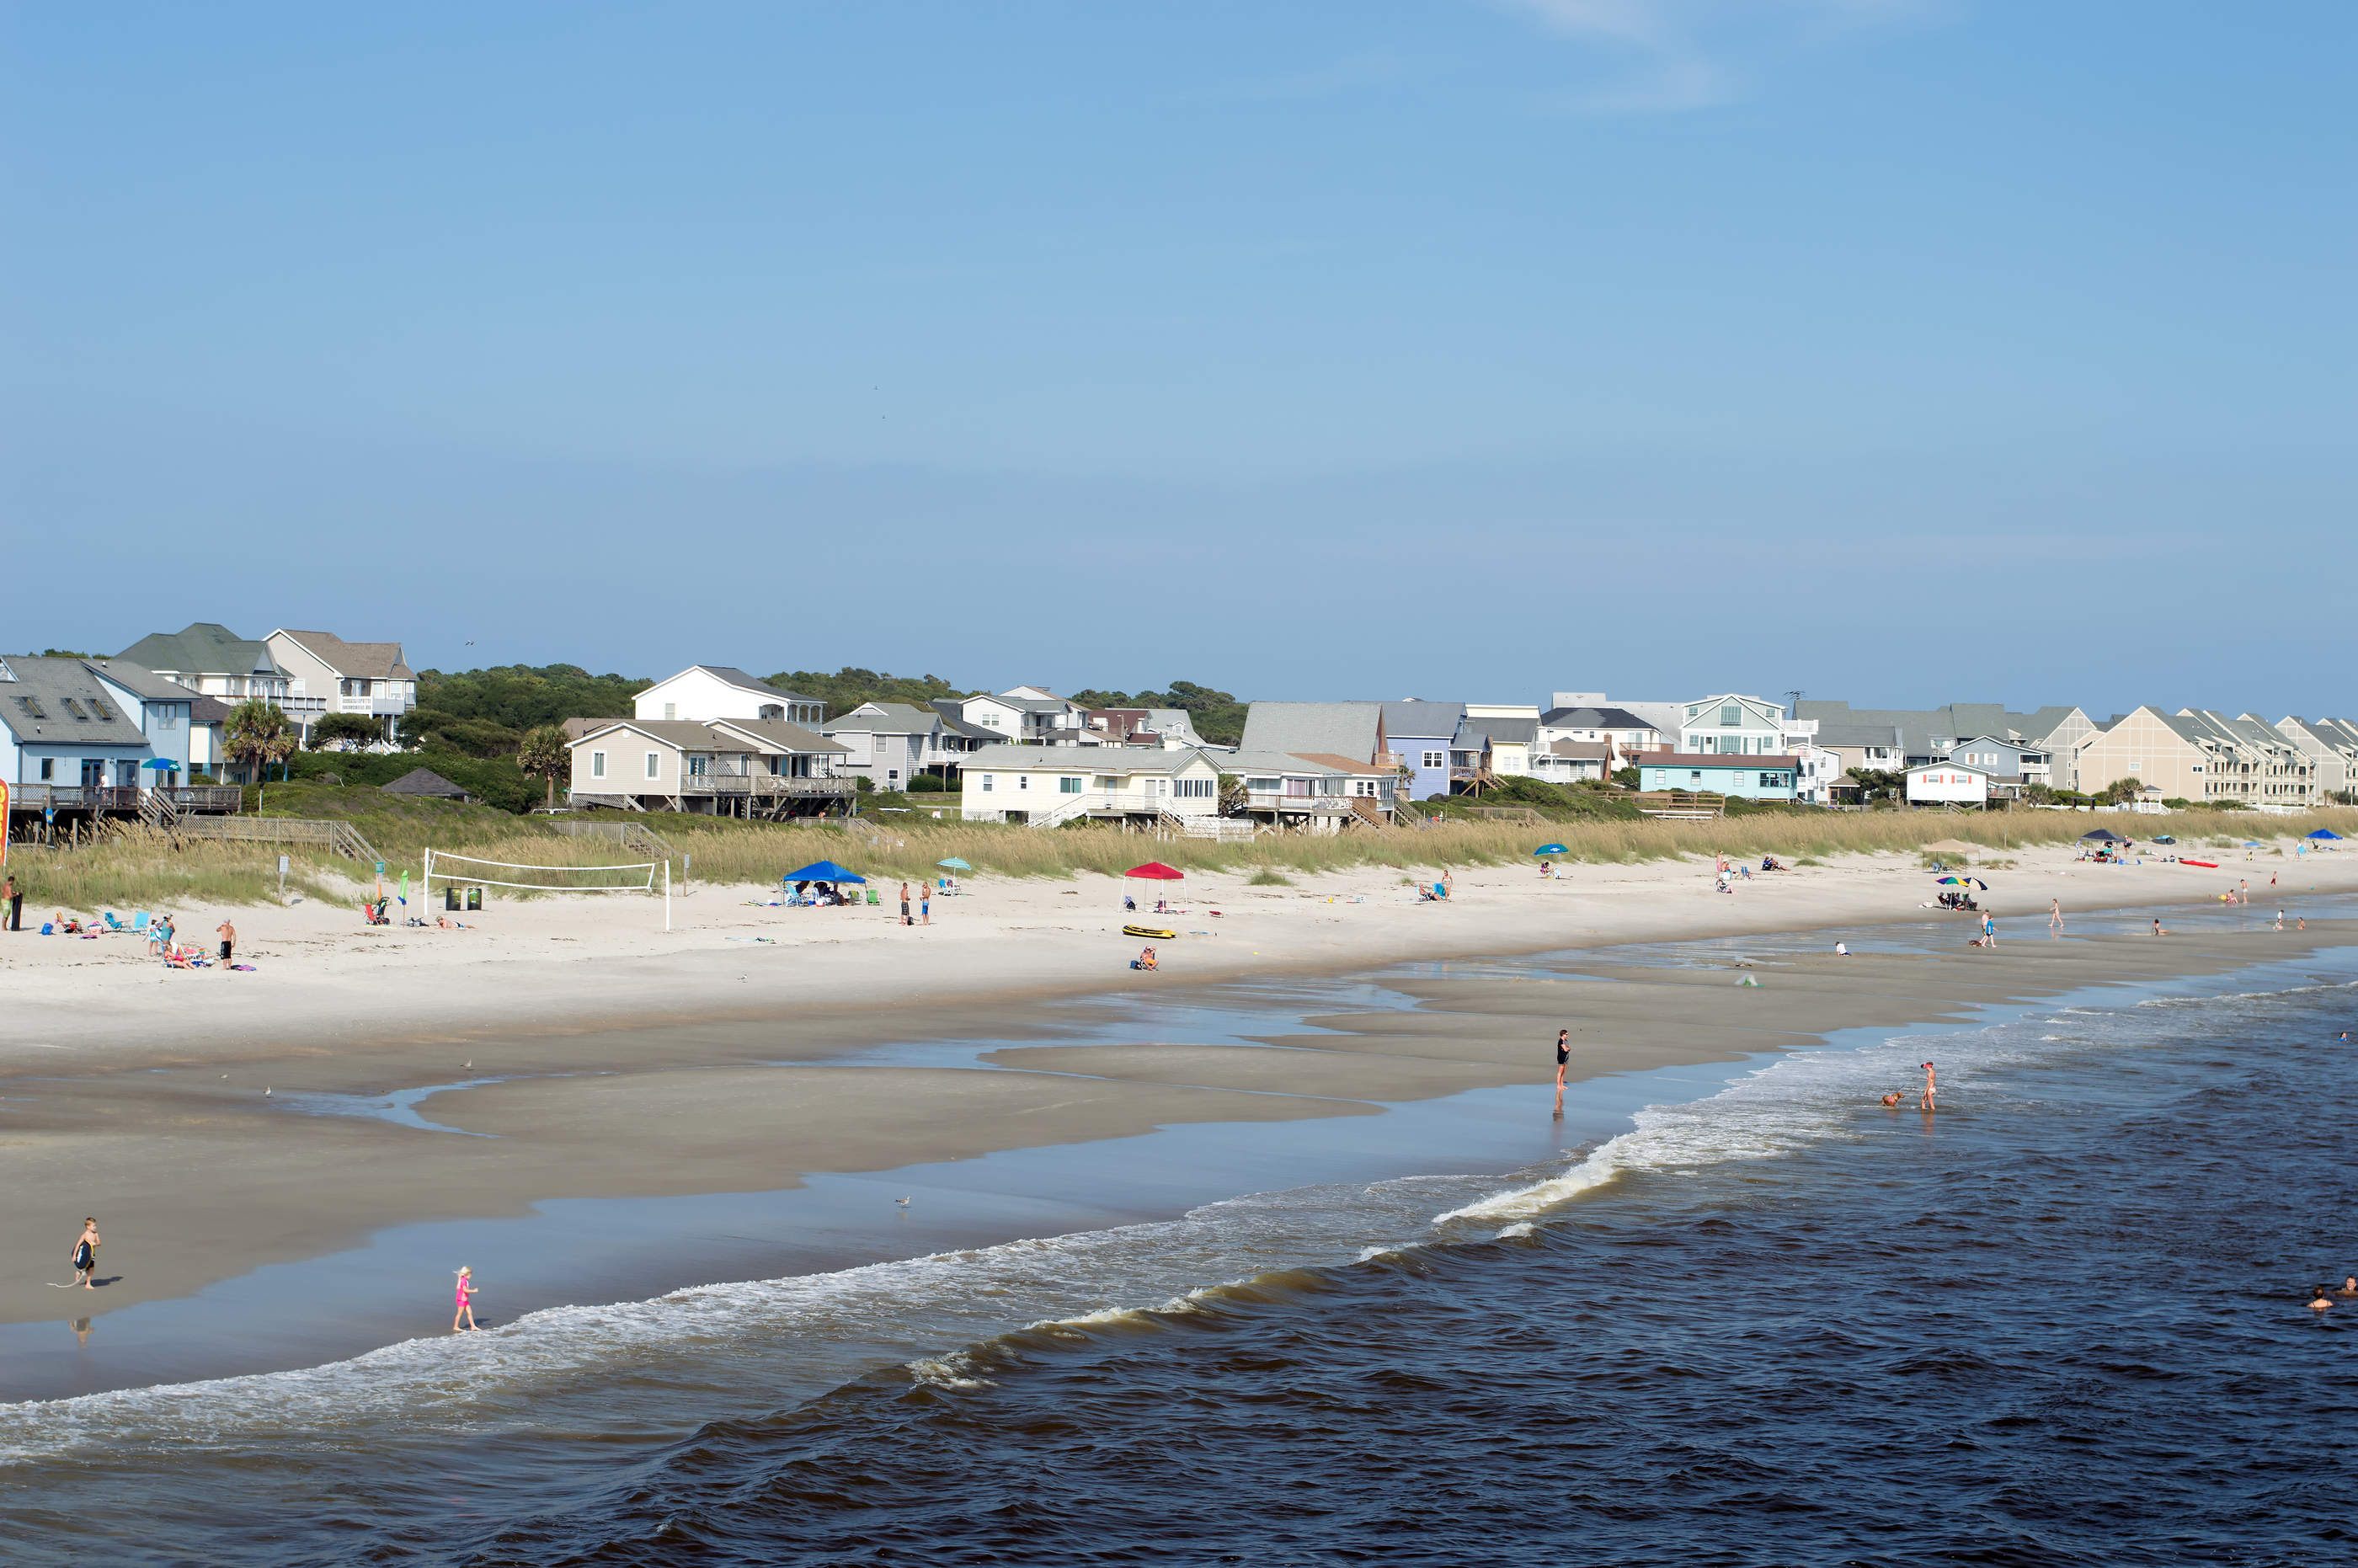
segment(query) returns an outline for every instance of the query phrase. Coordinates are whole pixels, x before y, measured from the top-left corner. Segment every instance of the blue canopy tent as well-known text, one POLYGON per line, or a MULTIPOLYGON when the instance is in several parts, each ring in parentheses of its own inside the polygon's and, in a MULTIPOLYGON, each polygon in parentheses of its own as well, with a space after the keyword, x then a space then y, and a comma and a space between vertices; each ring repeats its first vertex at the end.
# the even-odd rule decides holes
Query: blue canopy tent
POLYGON ((824 881, 831 883, 865 883, 864 878, 830 860, 823 860, 786 874, 783 880, 789 882, 808 881, 824 881))
POLYGON ((2341 841, 2344 837, 2326 828, 2320 828, 2306 836, 2309 839, 2341 841))

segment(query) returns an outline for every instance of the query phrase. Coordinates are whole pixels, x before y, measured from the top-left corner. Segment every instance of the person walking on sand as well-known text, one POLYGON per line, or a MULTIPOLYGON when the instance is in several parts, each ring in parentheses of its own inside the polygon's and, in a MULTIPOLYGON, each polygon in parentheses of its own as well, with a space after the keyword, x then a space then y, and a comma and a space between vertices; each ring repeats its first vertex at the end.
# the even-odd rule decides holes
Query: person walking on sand
POLYGON ((900 888, 900 923, 906 927, 914 924, 912 915, 912 892, 909 884, 904 881, 900 888))
POLYGON ((91 1278, 94 1273, 98 1249, 102 1243, 93 1217, 86 1217, 83 1229, 72 1249, 72 1265, 77 1276, 76 1283, 86 1289, 93 1288, 91 1278))
POLYGON ((919 907, 922 925, 930 926, 930 897, 933 884, 929 881, 919 884, 919 907))
POLYGON ((480 1287, 472 1281, 471 1266, 462 1266, 457 1272, 456 1293, 456 1307, 451 1333, 460 1332, 462 1319, 467 1330, 473 1331, 479 1328, 472 1316, 471 1306, 472 1296, 480 1292, 480 1287))
POLYGON ((2060 906, 2060 899, 2050 899, 2050 934, 2059 935, 2063 925, 2063 920, 2060 906))
POLYGON ((22 894, 13 875, 5 879, 5 887, 0 887, 0 897, 5 897, 6 903, 6 927, 12 931, 21 932, 21 916, 22 894))
POLYGON ((1986 947, 1995 947, 1996 942, 1994 914, 1985 912, 1982 923, 1983 945, 1986 947))
POLYGON ((237 939, 234 926, 231 920, 225 917, 216 929, 221 938, 219 948, 219 960, 226 973, 233 962, 233 949, 237 939))
POLYGON ((1556 1073, 1553 1115, 1558 1119, 1562 1118, 1563 1099, 1565 1092, 1569 1049, 1569 1029, 1560 1029, 1555 1046, 1556 1073))
POLYGON ((1925 1084, 1919 1108, 1925 1111, 1936 1110, 1936 1075, 1933 1064, 1928 1062, 1921 1065, 1925 1075, 1925 1084))

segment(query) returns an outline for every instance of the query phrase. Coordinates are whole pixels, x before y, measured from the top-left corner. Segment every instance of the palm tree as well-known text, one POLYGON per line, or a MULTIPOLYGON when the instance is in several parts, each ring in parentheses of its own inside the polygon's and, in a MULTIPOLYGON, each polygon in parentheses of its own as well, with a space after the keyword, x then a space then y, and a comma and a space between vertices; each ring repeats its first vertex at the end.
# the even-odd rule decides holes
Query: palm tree
POLYGON ((555 783, 559 774, 569 771, 568 737, 563 728, 557 726, 542 726, 533 730, 525 736, 518 753, 518 765, 526 775, 546 778, 547 785, 546 804, 553 808, 555 783))
POLYGON ((224 749, 233 759, 256 767, 256 785, 262 784, 268 762, 285 761, 296 749, 299 740, 294 727, 281 709, 263 698, 252 697, 233 708, 223 726, 224 749))

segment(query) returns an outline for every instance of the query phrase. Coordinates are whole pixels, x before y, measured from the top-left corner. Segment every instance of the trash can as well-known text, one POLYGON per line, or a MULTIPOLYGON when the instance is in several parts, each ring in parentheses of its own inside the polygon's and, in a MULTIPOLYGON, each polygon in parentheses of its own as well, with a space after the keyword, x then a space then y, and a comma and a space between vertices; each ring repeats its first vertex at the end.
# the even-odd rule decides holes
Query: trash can
POLYGON ((445 888, 445 909, 455 913, 460 910, 460 892, 454 884, 445 888))
POLYGON ((480 912, 482 906, 483 891, 481 887, 471 887, 466 890, 466 911, 471 912, 480 912))

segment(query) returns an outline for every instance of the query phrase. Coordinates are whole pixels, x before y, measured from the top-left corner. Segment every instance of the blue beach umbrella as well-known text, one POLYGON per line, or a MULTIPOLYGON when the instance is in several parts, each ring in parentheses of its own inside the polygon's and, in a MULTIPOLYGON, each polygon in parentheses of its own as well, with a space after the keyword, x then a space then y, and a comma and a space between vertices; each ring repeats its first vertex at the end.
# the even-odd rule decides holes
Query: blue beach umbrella
POLYGON ((1538 848, 1531 852, 1537 857, 1565 855, 1569 852, 1566 847, 1559 843, 1551 843, 1538 848))
POLYGON ((832 883, 865 883, 864 878, 830 860, 823 860, 786 874, 784 880, 790 882, 809 881, 823 881, 832 883))

